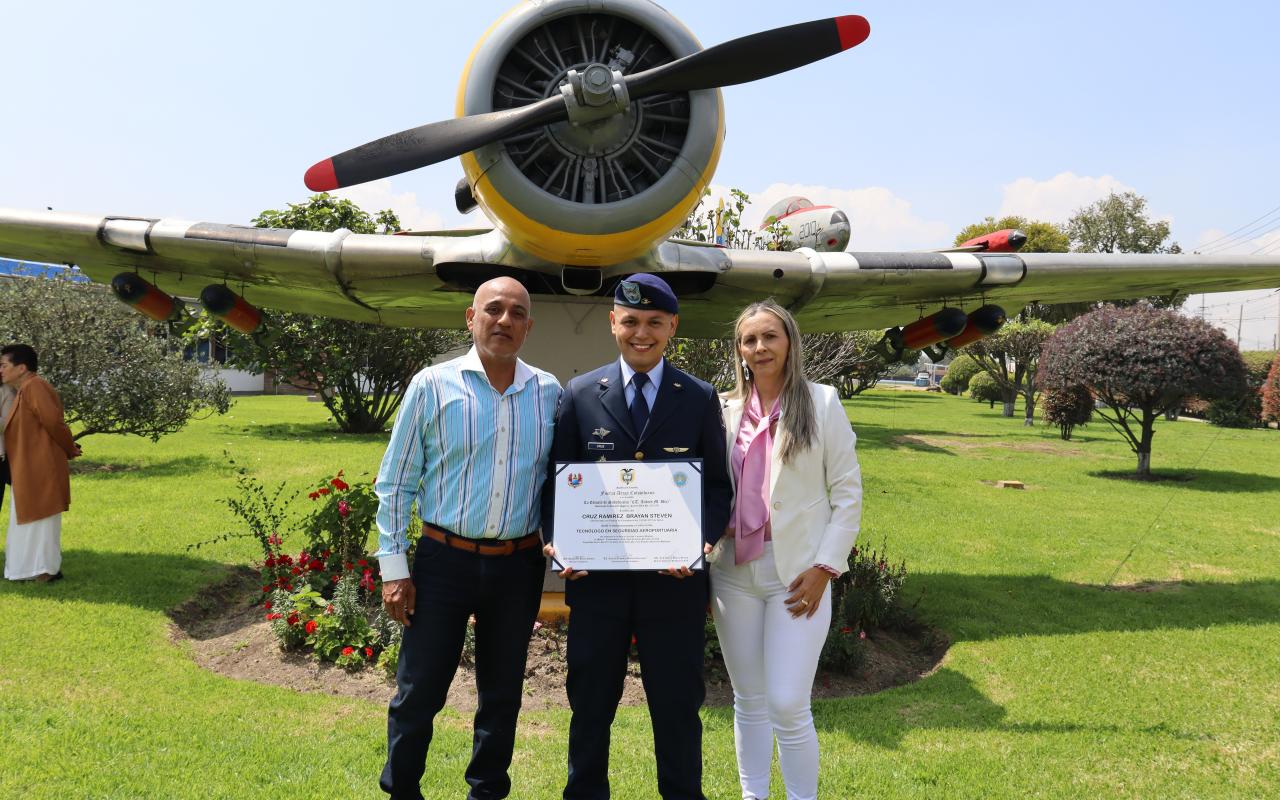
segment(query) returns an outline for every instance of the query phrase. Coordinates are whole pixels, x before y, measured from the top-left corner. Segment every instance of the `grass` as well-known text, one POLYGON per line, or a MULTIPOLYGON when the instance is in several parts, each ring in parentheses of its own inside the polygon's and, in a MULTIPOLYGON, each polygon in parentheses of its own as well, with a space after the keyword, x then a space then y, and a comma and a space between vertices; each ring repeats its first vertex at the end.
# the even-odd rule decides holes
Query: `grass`
MULTIPOLYGON (((1280 432, 1224 430, 1190 422, 1158 423, 1152 465, 1191 479, 1144 484, 1105 476, 1134 468, 1135 459, 1118 437, 1098 422, 1063 443, 1054 428, 1030 428, 966 399, 879 390, 850 403, 865 480, 864 544, 886 546, 911 569, 907 593, 923 618, 949 632, 955 643, 938 673, 915 684, 868 697, 819 702, 814 706, 823 754, 821 795, 829 798, 1046 797, 1257 797, 1280 794, 1280 432), (1022 480, 1026 491, 995 489, 1000 479, 1022 480)), ((297 398, 241 398, 228 416, 202 421, 158 443, 109 437, 85 439, 85 463, 73 478, 73 509, 64 516, 64 581, 46 586, 2 582, 0 592, 0 797, 374 798, 385 744, 385 709, 371 704, 224 679, 199 669, 170 638, 167 611, 255 553, 246 540, 187 550, 185 544, 231 529, 234 520, 217 500, 232 492, 235 465, 299 489, 340 468, 355 477, 375 471, 386 437, 340 437, 326 428, 324 408, 297 398)), ((557 798, 565 775, 567 712, 523 714, 513 774, 519 798, 557 798)), ((651 733, 644 709, 622 709, 613 730, 613 788, 617 799, 656 796, 651 733)), ((428 797, 460 797, 470 744, 469 717, 446 712, 438 721, 424 789, 428 797)), ((705 709, 705 788, 709 798, 737 797, 730 711, 705 709)))

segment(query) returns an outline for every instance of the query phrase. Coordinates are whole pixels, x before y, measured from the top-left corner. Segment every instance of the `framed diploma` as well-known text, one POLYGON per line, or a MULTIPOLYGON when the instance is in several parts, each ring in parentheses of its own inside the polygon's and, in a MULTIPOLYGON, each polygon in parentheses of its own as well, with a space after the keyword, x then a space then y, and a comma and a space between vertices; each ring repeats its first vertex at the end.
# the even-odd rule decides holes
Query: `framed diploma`
POLYGON ((703 567, 702 502, 702 460, 651 462, 641 461, 557 462, 554 504, 554 541, 556 552, 552 568, 558 570, 568 566, 578 570, 659 570, 685 565, 697 570, 703 567))

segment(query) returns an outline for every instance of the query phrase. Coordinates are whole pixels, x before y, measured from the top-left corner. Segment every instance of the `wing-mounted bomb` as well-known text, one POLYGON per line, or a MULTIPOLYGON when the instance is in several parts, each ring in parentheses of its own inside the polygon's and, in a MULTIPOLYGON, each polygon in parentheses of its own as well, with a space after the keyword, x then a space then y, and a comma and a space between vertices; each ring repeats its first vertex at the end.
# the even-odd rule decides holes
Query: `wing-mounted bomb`
POLYGON ((261 334, 265 326, 261 311, 223 284, 212 284, 203 289, 199 298, 201 305, 211 314, 221 320, 230 327, 244 334, 261 334))
POLYGON ((997 305, 987 304, 968 314, 959 309, 949 307, 903 327, 888 329, 875 348, 889 363, 900 360, 905 350, 921 350, 936 363, 942 361, 949 351, 970 344, 994 333, 1001 328, 1008 318, 1004 309, 997 305))
POLYGON ((164 292, 135 273, 131 272, 122 272, 114 277, 111 282, 112 292, 117 298, 140 313, 157 322, 169 322, 181 320, 184 313, 184 305, 181 300, 164 292))
POLYGON ((725 126, 721 87, 749 82, 795 69, 860 44, 871 32, 865 18, 851 15, 786 26, 725 42, 704 50, 688 29, 650 0, 609 0, 608 4, 571 0, 528 0, 501 18, 477 45, 464 70, 457 100, 457 118, 424 125, 362 145, 313 165, 304 176, 308 188, 320 192, 390 176, 460 156, 470 192, 454 193, 459 209, 475 201, 516 248, 548 261, 579 267, 600 267, 643 255, 677 228, 700 200, 718 162, 725 126))

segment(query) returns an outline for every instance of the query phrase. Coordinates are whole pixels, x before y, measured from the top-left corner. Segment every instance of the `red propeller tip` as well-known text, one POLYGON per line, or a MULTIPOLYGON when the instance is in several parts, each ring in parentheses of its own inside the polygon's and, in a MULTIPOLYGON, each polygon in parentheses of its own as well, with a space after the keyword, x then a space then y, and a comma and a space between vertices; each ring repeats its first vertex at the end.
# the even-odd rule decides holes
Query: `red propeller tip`
POLYGON ((848 15, 835 18, 842 50, 846 50, 858 45, 867 39, 870 33, 869 23, 864 17, 857 15, 848 15))
POLYGON ((305 174, 304 182, 308 189, 318 192, 325 192, 339 188, 332 159, 327 159, 310 167, 305 174))

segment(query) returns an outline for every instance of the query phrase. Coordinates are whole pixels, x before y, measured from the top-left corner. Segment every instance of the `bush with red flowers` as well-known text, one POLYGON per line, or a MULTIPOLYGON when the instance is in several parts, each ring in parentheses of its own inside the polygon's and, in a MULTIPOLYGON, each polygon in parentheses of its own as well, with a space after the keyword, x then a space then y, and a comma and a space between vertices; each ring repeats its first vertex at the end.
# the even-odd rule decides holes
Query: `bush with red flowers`
POLYGON ((192 547, 233 538, 254 537, 262 547, 263 559, 255 564, 261 573, 262 610, 283 650, 310 649, 318 658, 350 669, 377 662, 381 652, 398 645, 401 628, 386 616, 381 600, 381 583, 377 567, 368 553, 378 503, 370 483, 347 482, 342 471, 318 483, 307 495, 311 507, 297 527, 308 542, 304 549, 289 552, 283 534, 288 514, 283 483, 272 492, 242 470, 237 480, 238 494, 224 501, 249 531, 230 533, 192 547))
POLYGON ((831 581, 832 616, 828 636, 820 657, 820 666, 852 674, 862 668, 866 658, 865 641, 869 631, 889 626, 902 615, 901 594, 907 573, 905 562, 891 563, 884 553, 855 547, 849 558, 847 572, 831 581))
POLYGON ((301 528, 307 539, 310 553, 325 553, 326 566, 331 573, 337 573, 339 565, 364 559, 375 521, 378 502, 371 483, 358 483, 354 485, 344 480, 344 474, 341 470, 334 476, 321 481, 307 496, 314 507, 302 522, 301 528))

